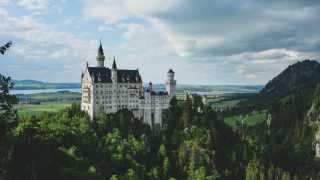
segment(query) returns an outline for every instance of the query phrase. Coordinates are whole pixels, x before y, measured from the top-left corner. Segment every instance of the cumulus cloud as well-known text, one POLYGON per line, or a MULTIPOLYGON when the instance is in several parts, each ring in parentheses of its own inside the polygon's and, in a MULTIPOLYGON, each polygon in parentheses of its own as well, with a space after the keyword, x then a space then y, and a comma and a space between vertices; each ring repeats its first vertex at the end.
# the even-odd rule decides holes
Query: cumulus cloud
POLYGON ((181 1, 170 1, 171 6, 159 6, 157 1, 138 3, 133 0, 109 1, 96 0, 89 2, 84 11, 86 16, 104 18, 105 20, 113 23, 133 17, 141 17, 145 18, 164 33, 177 53, 182 56, 191 55, 228 55, 246 52, 258 52, 270 49, 288 49, 296 51, 307 51, 315 48, 319 48, 320 42, 317 37, 318 31, 315 31, 314 27, 319 27, 318 17, 320 16, 320 4, 315 1, 265 1, 265 2, 249 0, 250 1, 215 1, 205 0, 200 2, 191 0, 181 1))
POLYGON ((49 4, 49 0, 17 0, 18 5, 23 7, 29 10, 43 10, 48 8, 49 4))
MULTIPOLYGON (((0 30, 0 37, 12 37, 24 40, 16 53, 21 55, 23 52, 26 59, 39 59, 43 58, 59 60, 67 62, 78 58, 94 60, 94 53, 95 43, 90 41, 90 47, 86 45, 87 39, 77 37, 73 34, 86 34, 86 37, 95 38, 104 37, 109 44, 105 44, 107 54, 111 56, 116 55, 119 59, 119 65, 130 68, 135 68, 139 65, 145 77, 160 81, 162 77, 156 75, 150 70, 156 68, 165 72, 168 67, 177 69, 181 81, 186 83, 215 84, 231 84, 235 83, 250 84, 258 84, 265 83, 289 64, 307 58, 313 59, 319 57, 320 41, 319 35, 320 31, 320 2, 316 0, 273 0, 265 1, 247 0, 243 1, 227 0, 205 0, 199 1, 185 0, 83 0, 80 7, 82 17, 72 19, 84 19, 86 22, 79 22, 77 32, 69 33, 57 30, 32 16, 7 17, 0 11, 0 19, 2 23, 0 30)), ((53 1, 47 0, 15 0, 18 5, 30 11, 49 9, 53 1)), ((69 17, 60 22, 71 27, 73 20, 69 17)), ((2 0, 3 4, 9 4, 7 0, 2 0)))
MULTIPOLYGON (((92 59, 91 57, 95 55, 96 47, 96 41, 86 41, 78 38, 71 34, 58 31, 48 25, 37 20, 30 16, 16 16, 11 14, 0 8, 0 19, 2 23, 0 30, 0 37, 4 37, 8 40, 14 41, 14 45, 11 49, 11 51, 14 55, 15 60, 11 60, 14 61, 21 60, 15 63, 15 69, 24 69, 26 72, 37 62, 36 66, 38 71, 45 71, 40 67, 45 64, 49 64, 59 62, 56 64, 63 64, 59 67, 55 67, 58 69, 47 68, 53 71, 47 76, 41 76, 46 78, 45 80, 52 80, 56 78, 56 81, 68 81, 65 78, 65 74, 69 67, 76 67, 81 68, 86 60, 92 59), (26 64, 27 61, 31 64, 26 64)), ((69 74, 69 81, 75 81, 80 77, 80 71, 78 72, 69 74)), ((38 79, 41 77, 34 77, 32 73, 26 73, 33 77, 23 77, 26 78, 33 78, 38 79)), ((1 71, 7 71, 6 66, 2 66, 1 71)), ((8 61, 4 61, 4 63, 11 63, 8 61)))

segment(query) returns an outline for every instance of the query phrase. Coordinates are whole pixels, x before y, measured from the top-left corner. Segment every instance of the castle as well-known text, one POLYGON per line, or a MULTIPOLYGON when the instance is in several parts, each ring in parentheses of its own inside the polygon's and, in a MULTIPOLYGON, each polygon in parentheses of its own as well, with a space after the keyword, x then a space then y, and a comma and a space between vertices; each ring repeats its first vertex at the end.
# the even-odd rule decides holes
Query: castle
POLYGON ((97 63, 97 67, 89 67, 88 62, 81 78, 81 88, 82 92, 81 109, 89 114, 90 118, 93 119, 98 113, 115 113, 122 109, 127 109, 133 112, 135 117, 141 119, 145 123, 149 124, 152 127, 161 127, 162 119, 162 111, 168 108, 171 98, 175 96, 176 84, 176 80, 174 80, 174 72, 171 68, 167 73, 166 88, 166 92, 155 92, 152 87, 152 82, 149 83, 148 87, 144 87, 143 84, 142 78, 138 70, 117 69, 115 57, 111 69, 104 66, 105 57, 102 46, 100 42, 96 59, 97 63))

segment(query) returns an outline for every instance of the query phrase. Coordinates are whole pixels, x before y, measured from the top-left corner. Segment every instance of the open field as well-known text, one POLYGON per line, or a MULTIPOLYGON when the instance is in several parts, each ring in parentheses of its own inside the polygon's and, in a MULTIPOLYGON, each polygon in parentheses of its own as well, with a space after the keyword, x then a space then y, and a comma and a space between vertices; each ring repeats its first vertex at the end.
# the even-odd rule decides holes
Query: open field
POLYGON ((61 110, 66 108, 67 107, 71 106, 71 104, 69 103, 46 103, 37 105, 29 104, 20 104, 15 106, 15 109, 17 109, 19 116, 28 116, 37 115, 43 112, 47 112, 52 113, 57 112, 61 110))
POLYGON ((252 126, 256 124, 264 122, 266 119, 266 112, 264 109, 263 111, 250 113, 246 115, 238 115, 227 117, 224 118, 225 123, 232 127, 236 127, 237 123, 241 124, 242 120, 243 122, 243 123, 249 126, 252 126))
POLYGON ((234 107, 238 105, 241 101, 244 101, 251 97, 255 96, 257 94, 255 93, 225 93, 227 94, 223 94, 212 96, 207 96, 208 98, 208 105, 215 109, 222 109, 234 107))
POLYGON ((56 93, 43 93, 35 94, 31 95, 32 98, 38 100, 42 102, 47 101, 55 101, 62 102, 60 101, 75 102, 80 102, 81 100, 81 95, 80 93, 72 92, 58 92, 56 93))
POLYGON ((208 102, 211 107, 215 109, 223 109, 229 107, 233 107, 237 105, 242 99, 227 100, 225 99, 211 99, 213 100, 209 100, 208 102))
POLYGON ((34 94, 22 95, 18 94, 17 97, 24 96, 28 96, 32 99, 39 102, 44 103, 50 102, 53 103, 80 103, 81 99, 81 94, 76 92, 62 91, 58 91, 60 92, 48 93, 38 93, 34 94))

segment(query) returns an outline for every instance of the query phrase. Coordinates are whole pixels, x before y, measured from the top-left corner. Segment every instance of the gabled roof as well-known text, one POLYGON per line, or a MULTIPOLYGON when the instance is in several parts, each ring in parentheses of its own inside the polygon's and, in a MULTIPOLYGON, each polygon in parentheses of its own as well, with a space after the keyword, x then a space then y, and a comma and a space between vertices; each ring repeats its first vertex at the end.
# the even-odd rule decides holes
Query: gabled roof
POLYGON ((99 83, 97 82, 104 83, 110 83, 112 82, 111 77, 111 70, 109 68, 101 67, 88 67, 88 70, 91 77, 93 79, 94 83, 99 83))
POLYGON ((139 71, 135 70, 117 70, 118 82, 125 82, 136 83, 141 82, 141 75, 140 77, 139 71))
MULTIPOLYGON (((111 75, 111 71, 109 68, 103 67, 88 67, 88 70, 90 75, 94 82, 95 83, 110 83, 112 82, 111 75)), ((117 82, 122 83, 138 83, 142 82, 142 80, 138 70, 124 70, 120 69, 118 70, 117 71, 117 82)))

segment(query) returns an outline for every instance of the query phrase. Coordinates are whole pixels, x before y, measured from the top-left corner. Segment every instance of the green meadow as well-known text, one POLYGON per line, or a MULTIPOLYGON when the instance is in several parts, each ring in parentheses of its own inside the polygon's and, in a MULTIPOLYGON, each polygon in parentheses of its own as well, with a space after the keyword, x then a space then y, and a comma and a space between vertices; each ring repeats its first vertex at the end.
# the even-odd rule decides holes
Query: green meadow
POLYGON ((250 113, 245 115, 237 115, 226 117, 224 119, 225 123, 232 127, 236 127, 238 125, 236 124, 241 124, 242 122, 248 126, 252 126, 263 122, 266 120, 266 112, 264 109, 263 111, 259 111, 250 113))
POLYGON ((15 108, 20 116, 27 116, 38 115, 43 112, 53 113, 64 109, 67 107, 71 106, 71 104, 69 103, 45 103, 41 104, 20 104, 15 106, 15 108))

